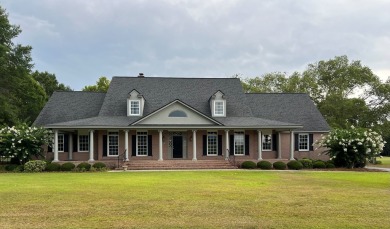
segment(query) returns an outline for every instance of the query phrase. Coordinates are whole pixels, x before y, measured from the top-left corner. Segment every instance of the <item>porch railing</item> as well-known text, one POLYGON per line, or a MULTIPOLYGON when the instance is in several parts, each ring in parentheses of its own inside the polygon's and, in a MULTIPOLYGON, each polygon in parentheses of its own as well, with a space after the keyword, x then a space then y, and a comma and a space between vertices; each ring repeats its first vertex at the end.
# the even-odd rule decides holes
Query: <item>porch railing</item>
POLYGON ((126 150, 127 152, 126 148, 123 153, 118 155, 117 160, 117 166, 119 169, 120 165, 120 158, 122 158, 122 162, 128 159, 126 157, 126 150))

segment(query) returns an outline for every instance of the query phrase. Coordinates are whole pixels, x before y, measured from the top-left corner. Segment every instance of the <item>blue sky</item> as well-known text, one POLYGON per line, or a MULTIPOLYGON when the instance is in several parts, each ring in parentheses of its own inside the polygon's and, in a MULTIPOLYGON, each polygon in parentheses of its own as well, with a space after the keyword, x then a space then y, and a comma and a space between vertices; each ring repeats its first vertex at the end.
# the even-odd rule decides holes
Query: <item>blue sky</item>
POLYGON ((202 1, 190 0, 84 0, 0 0, 0 5, 7 10, 11 23, 20 25, 23 32, 17 39, 17 43, 33 46, 32 55, 36 70, 45 71, 56 74, 58 80, 76 90, 80 90, 86 85, 93 85, 100 76, 135 76, 142 71, 147 76, 178 77, 229 77, 235 74, 240 74, 245 77, 252 77, 275 71, 291 73, 304 70, 308 64, 346 54, 350 60, 360 60, 382 79, 386 79, 390 74, 390 1, 384 0, 209 0, 202 1))

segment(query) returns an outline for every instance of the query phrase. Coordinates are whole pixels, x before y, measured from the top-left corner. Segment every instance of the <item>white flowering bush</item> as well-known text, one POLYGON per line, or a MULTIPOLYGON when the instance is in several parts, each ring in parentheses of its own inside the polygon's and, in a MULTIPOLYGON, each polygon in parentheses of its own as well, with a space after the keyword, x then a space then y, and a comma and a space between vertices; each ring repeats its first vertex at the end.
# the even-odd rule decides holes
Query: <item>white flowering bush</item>
POLYGON ((0 156, 6 158, 16 159, 21 165, 28 161, 33 157, 38 157, 43 156, 43 150, 41 146, 51 144, 53 139, 51 131, 41 127, 30 127, 23 123, 22 125, 10 127, 5 127, 0 130, 0 156))
POLYGON ((27 172, 42 172, 46 167, 46 162, 41 160, 33 160, 26 162, 24 165, 24 171, 27 172))
POLYGON ((364 167, 366 163, 367 159, 378 156, 382 151, 386 142, 383 140, 381 135, 371 129, 355 128, 353 126, 349 129, 336 129, 331 131, 328 135, 324 136, 319 140, 315 142, 315 145, 327 148, 327 150, 323 152, 331 157, 331 159, 337 167, 348 167, 346 168, 364 167))

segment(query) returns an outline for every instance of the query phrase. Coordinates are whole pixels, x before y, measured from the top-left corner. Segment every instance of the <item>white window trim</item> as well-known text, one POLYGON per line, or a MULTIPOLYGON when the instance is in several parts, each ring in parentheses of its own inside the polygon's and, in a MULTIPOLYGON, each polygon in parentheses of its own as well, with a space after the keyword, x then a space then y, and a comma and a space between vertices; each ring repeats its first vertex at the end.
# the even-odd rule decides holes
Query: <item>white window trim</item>
POLYGON ((214 116, 219 117, 224 117, 226 112, 226 110, 225 101, 223 100, 215 100, 214 103, 214 112, 213 110, 214 116), (223 113, 221 114, 217 114, 216 111, 216 103, 219 103, 217 102, 222 102, 223 109, 223 113))
POLYGON ((310 143, 309 134, 307 133, 301 133, 299 134, 298 135, 298 151, 309 151, 310 147, 309 145, 310 143), (304 136, 303 135, 307 136, 307 149, 300 149, 300 136, 304 136))
POLYGON ((89 152, 89 146, 90 142, 89 135, 87 134, 78 134, 77 142, 78 148, 78 152, 89 152), (84 151, 86 150, 81 151, 80 148, 80 136, 87 136, 88 138, 87 137, 88 141, 88 150, 84 151))
POLYGON ((139 100, 128 100, 128 107, 129 111, 128 109, 129 116, 140 116, 141 112, 141 101, 139 100), (133 102, 137 102, 139 107, 137 108, 139 108, 138 111, 140 111, 136 114, 132 114, 131 103, 133 102))
MULTIPOLYGON (((58 136, 58 143, 59 141, 60 136, 62 136, 62 140, 63 148, 62 146, 63 150, 58 150, 58 152, 64 152, 65 148, 65 143, 64 139, 65 141, 64 134, 59 133, 58 136)), ((59 143, 58 144, 59 146, 59 143)))
POLYGON ((273 143, 272 134, 263 134, 262 137, 262 144, 261 142, 262 151, 273 151, 272 147, 273 145, 273 143), (265 137, 263 136, 268 135, 269 135, 271 140, 271 149, 264 149, 263 146, 264 141, 265 137))
POLYGON ((206 144, 207 142, 206 148, 207 146, 207 156, 218 156, 218 132, 216 131, 207 131, 206 144), (208 138, 210 136, 216 136, 216 154, 209 154, 209 146, 208 148, 209 143, 208 138), (209 132, 211 132, 215 133, 215 135, 213 134, 209 134, 209 132))
POLYGON ((107 131, 107 157, 118 157, 119 153, 119 131, 115 130, 117 131, 107 131), (109 148, 110 144, 109 138, 110 134, 108 133, 112 132, 110 133, 114 132, 118 134, 115 136, 118 136, 118 155, 111 155, 109 154, 110 152, 109 148))
MULTIPOLYGON (((148 132, 144 130, 140 130, 142 131, 136 131, 136 156, 139 157, 147 157, 148 155, 148 149, 149 151, 148 146, 149 142, 148 141, 148 132), (146 155, 139 155, 138 150, 138 132, 142 132, 146 133, 146 155)), ((140 135, 143 136, 145 135, 140 135)))
POLYGON ((245 131, 241 130, 243 131, 236 130, 238 131, 234 131, 234 135, 232 136, 234 136, 233 140, 233 144, 234 156, 245 156, 245 131), (243 136, 243 140, 244 142, 243 147, 244 145, 243 149, 243 153, 241 154, 236 154, 235 148, 236 144, 235 145, 236 141, 235 142, 236 138, 235 137, 237 132, 237 134, 242 134, 243 136))

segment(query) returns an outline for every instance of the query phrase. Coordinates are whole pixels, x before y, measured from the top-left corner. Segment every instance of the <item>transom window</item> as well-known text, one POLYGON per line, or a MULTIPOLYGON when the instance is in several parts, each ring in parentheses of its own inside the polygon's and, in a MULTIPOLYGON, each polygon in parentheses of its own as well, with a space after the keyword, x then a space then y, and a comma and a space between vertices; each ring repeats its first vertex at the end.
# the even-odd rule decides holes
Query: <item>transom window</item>
POLYGON ((235 132, 234 135, 234 155, 244 155, 245 149, 245 137, 244 132, 235 132))
POLYGON ((222 116, 226 115, 224 113, 224 101, 215 101, 214 104, 214 115, 217 116, 222 116))
POLYGON ((269 151, 272 150, 272 135, 263 135, 262 144, 262 145, 263 148, 261 148, 265 151, 269 151))
POLYGON ((307 134, 299 134, 298 137, 298 147, 299 151, 309 151, 309 135, 307 134))
POLYGON ((140 101, 138 100, 130 100, 130 115, 140 115, 140 101))
POLYGON ((148 154, 148 140, 147 142, 148 137, 147 132, 137 132, 137 141, 136 146, 137 144, 137 151, 136 149, 137 156, 147 156, 148 154))
POLYGON ((64 152, 64 134, 58 134, 58 152, 64 152))
POLYGON ((84 152, 89 151, 89 136, 87 135, 79 135, 79 147, 78 151, 80 152, 84 152))
POLYGON ((108 156, 117 156, 119 152, 119 136, 118 132, 108 132, 108 156))
POLYGON ((214 156, 218 155, 218 137, 217 132, 208 132, 207 137, 207 155, 210 156, 214 156))

